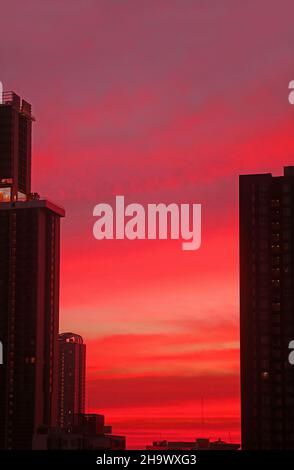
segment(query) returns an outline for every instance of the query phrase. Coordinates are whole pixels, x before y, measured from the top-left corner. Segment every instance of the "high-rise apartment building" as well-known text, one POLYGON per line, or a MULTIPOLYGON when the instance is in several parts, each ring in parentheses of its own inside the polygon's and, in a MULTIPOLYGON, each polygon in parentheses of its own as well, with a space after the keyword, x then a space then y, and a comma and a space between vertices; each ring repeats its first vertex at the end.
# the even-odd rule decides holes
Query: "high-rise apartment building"
POLYGON ((3 363, 0 367, 0 449, 32 449, 32 437, 36 429, 42 425, 55 425, 57 421, 58 375, 59 282, 60 242, 60 218, 64 216, 64 210, 48 200, 43 200, 31 193, 31 106, 13 93, 5 93, 0 108, 0 340, 3 345, 3 363))
POLYGON ((31 105, 12 92, 4 92, 3 98, 0 102, 0 201, 10 200, 25 199, 27 194, 31 193, 31 153, 32 123, 33 119, 31 111, 31 105))
POLYGON ((288 362, 289 342, 294 339, 294 167, 285 167, 283 176, 273 176, 269 174, 245 175, 240 177, 240 322, 241 356, 241 400, 242 422, 242 449, 294 449, 294 369, 288 362))
POLYGON ((61 428, 71 428, 74 423, 74 417, 85 413, 85 374, 86 352, 86 347, 81 336, 73 333, 68 332, 59 335, 59 376, 58 411, 58 423, 61 428))

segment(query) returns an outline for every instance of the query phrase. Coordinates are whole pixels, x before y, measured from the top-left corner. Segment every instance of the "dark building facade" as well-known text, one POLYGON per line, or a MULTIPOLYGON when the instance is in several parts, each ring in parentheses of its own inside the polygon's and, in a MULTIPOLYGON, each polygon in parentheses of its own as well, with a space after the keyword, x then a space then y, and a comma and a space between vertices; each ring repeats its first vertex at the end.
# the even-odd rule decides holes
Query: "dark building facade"
POLYGON ((20 99, 13 93, 7 93, 0 108, 0 340, 3 345, 3 364, 0 368, 0 449, 31 449, 33 432, 42 424, 53 425, 57 423, 58 372, 59 275, 60 247, 60 218, 64 216, 64 210, 47 200, 42 200, 30 193, 31 145, 31 116, 30 105, 20 99))
POLYGON ((66 429, 42 426, 36 432, 33 439, 33 450, 126 450, 126 440, 125 436, 121 436, 113 435, 110 426, 105 426, 104 421, 104 416, 96 414, 80 414, 74 416, 71 426, 66 429))
POLYGON ((22 198, 31 193, 31 151, 32 129, 32 123, 33 119, 31 111, 31 105, 24 100, 21 100, 19 96, 12 92, 5 92, 1 101, 0 108, 0 200, 14 200, 22 198))
POLYGON ((289 350, 289 343, 294 337, 294 167, 285 167, 283 176, 274 177, 270 174, 246 175, 239 177, 240 188, 239 213, 240 221, 240 330, 241 352, 241 401, 242 423, 242 449, 294 449, 294 371, 288 360, 289 350))
POLYGON ((59 382, 58 405, 58 423, 61 428, 70 428, 74 423, 74 416, 85 413, 85 379, 86 347, 81 336, 73 333, 68 332, 59 334, 59 382))

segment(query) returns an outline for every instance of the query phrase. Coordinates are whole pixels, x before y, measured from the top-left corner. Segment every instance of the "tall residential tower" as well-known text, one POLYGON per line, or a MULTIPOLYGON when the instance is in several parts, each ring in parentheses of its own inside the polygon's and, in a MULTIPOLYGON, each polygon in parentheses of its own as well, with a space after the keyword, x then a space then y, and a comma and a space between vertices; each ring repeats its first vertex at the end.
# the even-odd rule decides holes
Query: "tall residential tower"
POLYGON ((80 415, 85 413, 85 378, 86 356, 86 347, 81 336, 73 333, 63 333, 59 335, 59 382, 58 405, 58 423, 62 429, 70 429, 74 424, 74 419, 75 415, 80 415))
POLYGON ((23 199, 31 192, 31 153, 32 125, 33 117, 31 111, 31 105, 12 92, 4 92, 3 97, 0 101, 0 201, 23 199))
POLYGON ((41 199, 35 194, 31 194, 31 106, 14 93, 4 93, 0 106, 0 340, 3 344, 4 364, 0 366, 0 449, 31 449, 33 432, 41 425, 55 425, 57 421, 58 377, 58 346, 60 237, 60 218, 64 216, 64 210, 50 201, 41 199))
POLYGON ((288 363, 289 342, 294 339, 294 167, 285 167, 283 176, 273 176, 269 174, 245 175, 240 177, 240 311, 241 357, 241 399, 242 421, 242 449, 294 449, 294 368, 288 363))

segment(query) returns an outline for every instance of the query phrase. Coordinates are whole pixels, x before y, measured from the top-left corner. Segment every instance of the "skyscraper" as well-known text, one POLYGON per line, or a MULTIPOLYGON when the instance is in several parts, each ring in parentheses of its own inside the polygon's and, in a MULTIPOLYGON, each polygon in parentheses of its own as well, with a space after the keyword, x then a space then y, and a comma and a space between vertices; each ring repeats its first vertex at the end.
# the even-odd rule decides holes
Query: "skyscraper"
POLYGON ((31 192, 31 144, 32 124, 33 118, 31 112, 31 105, 12 92, 4 92, 3 98, 0 102, 0 201, 21 199, 31 192))
POLYGON ((75 415, 82 415, 85 411, 85 373, 86 347, 81 336, 73 333, 63 333, 59 335, 59 388, 58 411, 58 424, 63 428, 71 428, 74 423, 74 419, 75 415))
POLYGON ((269 174, 245 175, 240 177, 240 316, 241 367, 242 449, 294 449, 294 369, 288 362, 289 343, 294 337, 294 167, 285 167, 283 176, 273 176, 269 174))
POLYGON ((4 356, 4 365, 0 365, 0 449, 32 449, 32 437, 35 430, 41 425, 54 425, 57 421, 58 375, 58 348, 59 296, 60 218, 64 216, 64 210, 48 200, 43 200, 31 193, 31 106, 13 93, 5 93, 3 102, 0 106, 0 340, 3 344, 4 356))

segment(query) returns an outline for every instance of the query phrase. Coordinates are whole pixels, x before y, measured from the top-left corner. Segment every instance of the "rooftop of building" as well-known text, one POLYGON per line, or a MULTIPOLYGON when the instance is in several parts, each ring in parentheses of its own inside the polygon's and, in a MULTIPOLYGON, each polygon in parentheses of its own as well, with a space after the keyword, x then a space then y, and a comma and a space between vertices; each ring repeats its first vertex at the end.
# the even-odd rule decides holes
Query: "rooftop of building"
POLYGON ((28 117, 33 120, 35 120, 33 116, 32 115, 32 108, 30 103, 29 103, 25 100, 20 98, 15 92, 11 91, 1 91, 1 88, 0 90, 0 106, 11 106, 22 114, 28 117))
POLYGON ((59 339, 60 341, 74 343, 83 344, 83 338, 79 335, 75 333, 69 332, 59 333, 59 339))
POLYGON ((49 210, 53 212, 61 217, 65 217, 65 209, 61 206, 47 198, 42 198, 38 199, 32 199, 13 201, 1 201, 0 206, 1 210, 25 209, 33 209, 44 208, 49 210))
POLYGON ((271 173, 254 173, 242 174, 238 177, 243 178, 253 177, 251 178, 268 178, 275 177, 273 178, 290 177, 294 177, 294 166, 290 165, 292 166, 284 166, 283 169, 283 174, 281 175, 274 175, 271 173))

